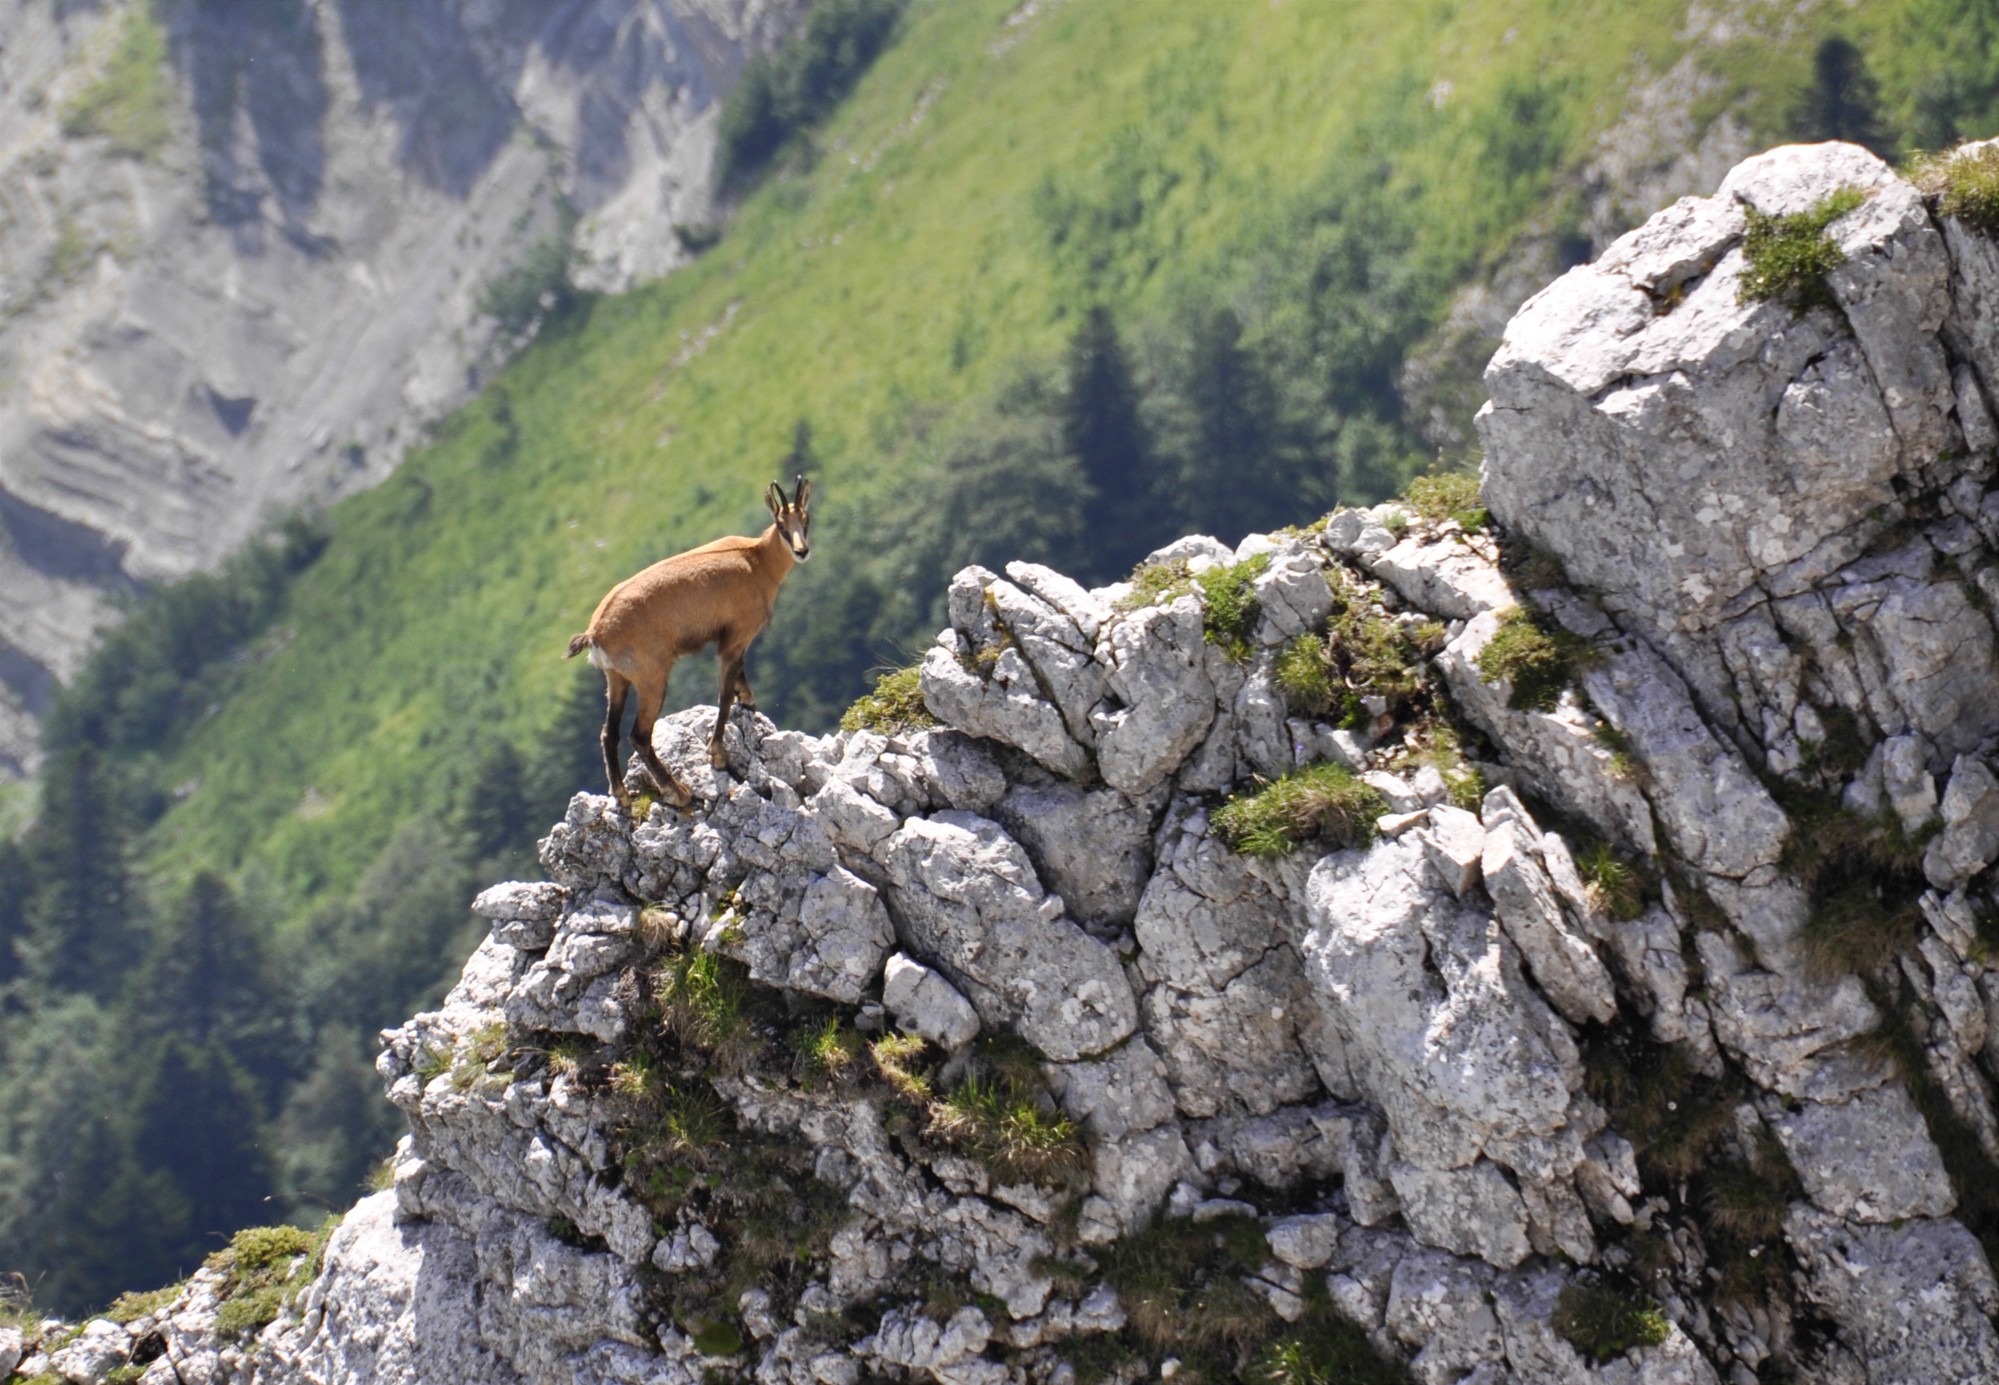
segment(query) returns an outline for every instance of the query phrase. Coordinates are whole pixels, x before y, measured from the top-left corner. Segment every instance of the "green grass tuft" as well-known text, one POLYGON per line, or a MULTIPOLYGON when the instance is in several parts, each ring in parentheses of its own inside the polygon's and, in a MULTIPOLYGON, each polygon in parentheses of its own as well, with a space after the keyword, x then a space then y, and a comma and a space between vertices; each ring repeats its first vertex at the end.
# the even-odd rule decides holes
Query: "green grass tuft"
POLYGON ((888 736, 898 736, 935 726, 937 722, 922 698, 920 664, 882 673, 877 679, 873 691, 856 700, 840 718, 840 729, 849 732, 872 730, 888 736))
POLYGON ((1148 607, 1166 604, 1193 591, 1193 577, 1188 564, 1183 558, 1165 562, 1144 564, 1134 570, 1129 579, 1131 590, 1118 600, 1115 607, 1119 612, 1128 612, 1148 607))
POLYGON ((1670 1336, 1671 1324, 1654 1304, 1598 1284, 1573 1282, 1561 1289, 1553 1319, 1555 1330, 1591 1362, 1601 1364, 1638 1347, 1660 1345, 1670 1336))
POLYGON ((128 1292, 120 1295, 102 1315, 118 1324, 128 1324, 161 1311, 173 1303, 185 1286, 177 1283, 156 1290, 143 1292, 128 1292))
POLYGON ((1867 195, 1855 187, 1839 189, 1807 211, 1789 215, 1769 215, 1746 206, 1748 228, 1743 245, 1747 268, 1738 291, 1741 303, 1777 300, 1801 314, 1816 306, 1834 309, 1837 305, 1825 280, 1826 274, 1845 260, 1844 253, 1832 240, 1826 228, 1864 203, 1867 195))
POLYGON ((1510 682, 1508 705, 1515 710, 1554 711, 1562 690, 1571 685, 1590 654, 1588 643, 1560 627, 1545 625, 1518 607, 1505 615, 1499 628, 1478 658, 1479 674, 1487 683, 1510 682))
POLYGON ((114 49, 103 71, 65 106, 61 119, 63 133, 72 137, 104 136, 114 154, 143 160, 159 153, 172 138, 173 86, 168 72, 166 36, 147 3, 138 3, 127 14, 114 49))
POLYGON ((1999 147, 1987 147, 1972 151, 1949 151, 1923 163, 1913 172, 1919 187, 1936 198, 1938 214, 1956 219, 1987 237, 1999 237, 1999 147))
POLYGON ((1641 873, 1622 859, 1609 843, 1598 842, 1582 846, 1575 854, 1575 864, 1593 903, 1604 916, 1617 921, 1635 920, 1644 912, 1646 897, 1646 881, 1641 873))
POLYGON ((682 1043, 711 1055, 726 1069, 740 1068, 754 1042, 754 1026, 749 1010, 749 985, 743 965, 718 954, 696 949, 667 958, 653 973, 653 988, 664 1028, 682 1043))
POLYGON ((1454 471, 1415 477, 1407 488, 1405 499, 1418 513, 1431 520, 1454 520, 1468 532, 1483 528, 1489 521, 1490 515, 1483 505, 1478 474, 1474 471, 1454 471))
POLYGON ((341 1218, 329 1215, 315 1233, 291 1226, 247 1228, 234 1234, 229 1246, 209 1257, 207 1267, 224 1271, 223 1300, 216 1317, 216 1331, 224 1337, 242 1339, 254 1335, 292 1304, 319 1273, 327 1245, 341 1218))
POLYGON ((1241 854, 1270 857, 1287 855, 1312 840, 1335 850, 1370 843, 1376 832, 1375 820, 1387 809, 1381 794, 1340 765, 1323 763, 1296 770, 1248 795, 1234 796, 1211 817, 1215 828, 1231 849, 1241 854))
POLYGON ((1205 597, 1204 631, 1208 641, 1222 648, 1239 662, 1246 660, 1250 653, 1249 638, 1253 633, 1262 610, 1254 591, 1254 583, 1270 566, 1270 557, 1265 553, 1233 565, 1212 567, 1201 572, 1195 580, 1205 597))
POLYGON ((1062 1182, 1083 1171, 1088 1158, 1079 1126, 1059 1110, 1046 1110, 1032 1095, 1006 1083, 974 1076, 945 1094, 932 1108, 929 1135, 967 1150, 1003 1181, 1062 1182))

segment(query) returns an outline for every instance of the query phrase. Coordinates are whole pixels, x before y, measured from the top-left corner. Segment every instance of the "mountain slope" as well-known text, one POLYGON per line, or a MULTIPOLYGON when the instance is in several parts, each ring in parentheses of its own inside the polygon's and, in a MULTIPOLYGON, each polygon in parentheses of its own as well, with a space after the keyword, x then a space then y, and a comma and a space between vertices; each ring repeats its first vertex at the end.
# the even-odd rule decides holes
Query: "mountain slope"
MULTIPOLYGON (((825 124, 792 145, 707 256, 662 285, 579 303, 392 480, 246 558, 230 575, 163 590, 111 641, 57 710, 42 811, 23 869, 0 863, 0 973, 19 1011, 0 1033, 12 1064, 49 1024, 100 1037, 55 1076, 38 1073, 1 1155, 0 1232, 59 1204, 50 1156, 86 1116, 196 1180, 203 1125, 159 1093, 177 1051, 144 1024, 155 985, 186 985, 174 949, 218 918, 274 952, 241 967, 265 1001, 216 1030, 211 1113, 240 1137, 250 1110, 270 1134, 229 1146, 295 1215, 350 1188, 379 1135, 357 1099, 375 1030, 420 1005, 462 953, 463 898, 473 882, 507 869, 570 789, 596 782, 593 675, 558 655, 604 587, 659 554, 762 521, 755 499, 770 476, 810 466, 819 478, 815 561, 793 577, 751 664, 765 706, 791 724, 823 729, 882 662, 905 663, 941 620, 944 577, 968 561, 1039 558, 1097 581, 1185 528, 1235 535, 1396 488, 1426 457, 1434 413, 1461 415, 1493 313, 1535 284, 1524 263, 1579 256, 1633 213, 1627 202, 1695 187, 1706 156, 1771 120, 1817 133, 1857 112, 1907 142, 1913 88, 1818 62, 1841 22, 1862 54, 1986 53, 1951 24, 1973 11, 1933 0, 1845 13, 1751 6, 1689 23, 1678 5, 1161 6, 1133 1, 1069 7, 909 4, 893 45, 825 124), (1760 52, 1783 91, 1747 80, 1737 47, 1771 25, 1760 52), (1429 362, 1433 389, 1409 404, 1415 361, 1429 362)), ((120 1266, 104 1258, 63 1292, 83 1298, 120 1266)), ((705 698, 709 672, 689 661, 676 699, 705 698)), ((124 1214, 109 1202, 82 1211, 112 1229, 124 1214)), ((1953 120, 1984 110, 1966 87, 1953 120)))
POLYGON ((0 12, 0 526, 0 773, 32 768, 32 729, 59 683, 72 679, 118 594, 216 564, 286 508, 327 503, 383 480, 427 424, 470 398, 527 325, 494 308, 493 287, 554 288, 573 249, 584 281, 618 287, 686 259, 671 225, 708 219, 715 104, 745 59, 787 28, 797 7, 744 0, 632 0, 497 7, 428 0, 388 5, 280 0, 249 7, 180 0, 88 4, 6 0, 0 12))

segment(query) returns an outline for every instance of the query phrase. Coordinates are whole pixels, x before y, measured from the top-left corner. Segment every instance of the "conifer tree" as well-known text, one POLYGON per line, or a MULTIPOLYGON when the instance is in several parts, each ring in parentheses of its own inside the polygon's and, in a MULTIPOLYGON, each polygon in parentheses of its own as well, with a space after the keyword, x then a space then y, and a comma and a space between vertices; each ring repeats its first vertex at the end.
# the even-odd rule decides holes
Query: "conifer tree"
POLYGON ((126 826, 117 781, 105 762, 92 747, 76 744, 51 757, 44 773, 41 814, 25 842, 25 852, 34 863, 32 892, 27 905, 21 964, 35 989, 81 992, 104 998, 114 995, 132 962, 139 931, 127 878, 126 826))

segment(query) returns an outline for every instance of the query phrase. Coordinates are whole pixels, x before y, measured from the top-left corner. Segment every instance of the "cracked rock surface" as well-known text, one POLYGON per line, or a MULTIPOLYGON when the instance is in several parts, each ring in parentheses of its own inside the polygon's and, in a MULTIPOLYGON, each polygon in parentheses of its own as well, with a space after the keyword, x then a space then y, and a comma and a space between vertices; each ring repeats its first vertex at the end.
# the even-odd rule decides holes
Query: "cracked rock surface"
POLYGON ((146 1385, 268 1381, 770 1382, 1072 1385, 1085 1365, 1129 1385, 1201 1349, 1167 1336, 1135 1264, 1207 1285, 1168 1316, 1188 1334, 1221 1283, 1260 1327, 1224 1373, 1337 1318, 1422 1382, 1972 1381, 1999 1378, 1999 1288, 1991 1267, 1999 983, 1991 961, 1999 719, 1986 574, 1999 547, 1999 494, 1989 500, 1991 305, 1966 296, 1999 280, 1999 252, 1860 149, 1782 148, 1743 164, 1712 199, 1683 199, 1527 304, 1491 366, 1484 485, 1497 536, 1390 504, 1231 548, 1199 536, 1154 556, 1184 570, 1267 556, 1243 663, 1208 638, 1199 586, 1085 589, 1041 567, 963 571, 921 682, 935 724, 806 737, 745 713, 728 730, 726 771, 708 766, 701 708, 659 723, 654 742, 698 800, 635 823, 603 795, 580 794, 541 846, 547 880, 494 886, 473 907, 494 925, 442 1007, 386 1033, 379 1071, 411 1125, 389 1188, 350 1212, 306 1291, 254 1337, 223 1338, 214 1271, 141 1323, 93 1325, 57 1350, 0 1336, 34 1370, 90 1379, 143 1353, 146 1385), (1829 231, 1846 258, 1827 281, 1839 311, 1740 302, 1746 210, 1793 213, 1848 185, 1867 198, 1829 231), (1252 855, 1223 808, 1287 769, 1328 762, 1365 777, 1379 821, 1252 855), (1276 654, 1332 622, 1388 640, 1402 630, 1419 693, 1336 710, 1276 681, 1276 654), (1516 707, 1487 650, 1518 619, 1567 630, 1579 650, 1549 711, 1516 707), (1576 1318, 1593 1294, 1649 1316, 1609 1344, 1576 1318), (1005 1109, 1013 1130, 1053 1131, 1032 1158, 978 1114, 1005 1109), (1531 539, 1576 585, 1500 558, 1531 539), (1220 1270, 1186 1246, 1235 1248, 1220 1270))

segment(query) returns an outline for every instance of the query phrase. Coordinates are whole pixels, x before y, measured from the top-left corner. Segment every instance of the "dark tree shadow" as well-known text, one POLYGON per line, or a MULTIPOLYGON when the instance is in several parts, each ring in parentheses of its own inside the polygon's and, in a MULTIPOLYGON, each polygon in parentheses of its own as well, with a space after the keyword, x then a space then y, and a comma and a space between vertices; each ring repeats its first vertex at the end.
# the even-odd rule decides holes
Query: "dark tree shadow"
POLYGON ((159 9, 168 30, 171 58, 189 82, 204 164, 205 189, 210 215, 225 225, 245 227, 261 219, 265 198, 275 200, 286 233, 311 245, 302 223, 318 202, 325 180, 324 122, 330 103, 325 81, 323 44, 312 10, 300 0, 167 0, 159 9))
POLYGON ((400 127, 400 165, 428 185, 458 198, 466 196, 512 135, 517 116, 512 102, 498 91, 459 21, 458 7, 443 0, 338 0, 342 28, 364 100, 376 108, 387 108, 400 127))

